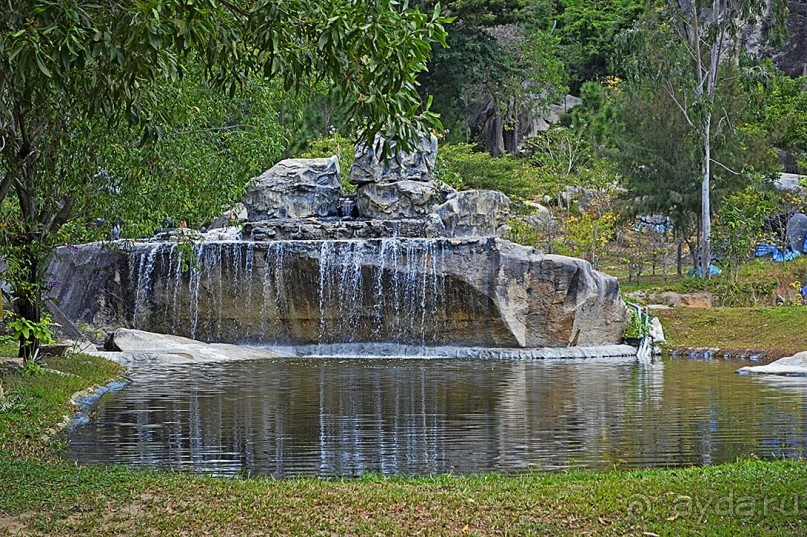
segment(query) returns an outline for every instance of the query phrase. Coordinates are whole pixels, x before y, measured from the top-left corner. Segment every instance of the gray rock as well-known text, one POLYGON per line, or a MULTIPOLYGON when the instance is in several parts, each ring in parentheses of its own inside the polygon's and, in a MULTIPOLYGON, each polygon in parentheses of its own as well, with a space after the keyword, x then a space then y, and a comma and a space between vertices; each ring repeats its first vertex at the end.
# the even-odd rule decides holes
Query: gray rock
POLYGON ((430 214, 439 201, 439 193, 433 182, 426 182, 407 180, 403 180, 395 182, 367 183, 360 186, 357 191, 356 202, 356 210, 361 217, 380 219, 394 219, 420 217, 430 214))
POLYGON ((446 202, 435 208, 435 213, 439 216, 445 227, 447 235, 455 237, 486 236, 495 236, 499 227, 507 222, 509 217, 510 201, 502 192, 487 190, 470 190, 458 192, 450 196, 446 202))
POLYGON ((387 219, 353 220, 333 219, 317 221, 282 219, 246 223, 243 230, 243 236, 255 241, 300 240, 344 240, 377 239, 397 237, 408 238, 437 238, 445 235, 441 220, 434 215, 437 220, 436 224, 432 219, 387 219))
POLYGON ((766 365, 758 366, 747 366, 740 369, 736 372, 746 374, 766 374, 792 376, 807 376, 807 351, 801 352, 789 357, 782 358, 766 365))
POLYGON ((262 220, 274 218, 299 218, 315 216, 329 216, 336 215, 341 186, 339 164, 336 155, 329 158, 307 159, 290 159, 284 160, 254 179, 248 184, 243 200, 250 221, 262 220))
POLYGON ((106 353, 97 353, 102 357, 124 363, 137 362, 138 358, 156 362, 178 363, 211 362, 251 359, 265 359, 278 358, 278 354, 268 350, 243 346, 219 343, 210 344, 178 336, 154 333, 138 330, 125 329, 121 328, 112 333, 107 345, 109 351, 124 353, 123 356, 113 357, 106 353))
POLYGON ((196 241, 202 238, 202 233, 196 230, 188 228, 175 228, 171 229, 158 231, 150 240, 150 242, 160 242, 171 241, 175 242, 196 241))
POLYGON ((807 236, 807 215, 801 213, 797 213, 788 221, 787 228, 787 238, 791 248, 793 250, 803 254, 805 253, 804 248, 805 239, 807 236))
POLYGON ((787 0, 788 9, 784 42, 778 43, 778 39, 773 39, 772 31, 776 26, 771 9, 773 4, 773 0, 766 0, 763 15, 756 23, 747 25, 740 34, 740 44, 745 51, 757 57, 772 57, 776 67, 783 71, 787 76, 796 77, 807 74, 807 0, 787 0))
POLYGON ((211 223, 209 227, 210 230, 218 229, 228 227, 233 227, 244 221, 246 221, 248 217, 248 213, 246 208, 243 203, 238 203, 223 212, 220 216, 214 219, 211 223))
POLYGON ((204 240, 211 241, 234 240, 239 240, 242 236, 242 227, 238 226, 230 226, 226 227, 212 229, 203 235, 204 240))
POLYGON ((49 270, 62 275, 63 285, 54 289, 54 300, 73 321, 93 323, 97 318, 108 324, 191 337, 198 340, 232 343, 295 344, 383 342, 417 345, 447 345, 521 348, 619 344, 629 316, 620 298, 616 279, 596 271, 584 260, 537 253, 532 249, 497 239, 393 239, 370 240, 244 242, 203 243, 196 246, 202 270, 182 270, 176 244, 139 244, 130 252, 91 244, 78 246, 78 251, 62 248, 49 270))
POLYGON ((774 185, 777 190, 784 191, 800 192, 804 190, 800 183, 803 181, 807 182, 807 176, 788 173, 780 173, 778 177, 774 182, 774 185))
POLYGON ((402 181, 431 181, 437 150, 437 138, 433 135, 420 137, 414 150, 409 152, 396 152, 393 145, 393 153, 385 163, 380 160, 380 149, 383 142, 383 138, 377 137, 372 147, 362 144, 357 145, 354 161, 349 172, 349 183, 357 185, 402 181))

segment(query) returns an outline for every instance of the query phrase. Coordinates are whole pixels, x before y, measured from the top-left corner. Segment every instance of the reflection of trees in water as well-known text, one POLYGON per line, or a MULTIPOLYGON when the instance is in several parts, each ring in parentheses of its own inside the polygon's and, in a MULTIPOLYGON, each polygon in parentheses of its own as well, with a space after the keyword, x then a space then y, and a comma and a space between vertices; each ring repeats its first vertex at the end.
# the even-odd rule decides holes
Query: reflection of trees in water
POLYGON ((677 360, 647 364, 581 361, 301 360, 245 362, 136 373, 134 385, 103 400, 95 424, 72 434, 72 454, 83 460, 123 460, 137 464, 187 466, 230 474, 245 471, 281 475, 320 474, 468 472, 532 467, 682 465, 725 461, 752 452, 765 456, 806 454, 807 388, 779 388, 734 374, 735 364, 677 360))

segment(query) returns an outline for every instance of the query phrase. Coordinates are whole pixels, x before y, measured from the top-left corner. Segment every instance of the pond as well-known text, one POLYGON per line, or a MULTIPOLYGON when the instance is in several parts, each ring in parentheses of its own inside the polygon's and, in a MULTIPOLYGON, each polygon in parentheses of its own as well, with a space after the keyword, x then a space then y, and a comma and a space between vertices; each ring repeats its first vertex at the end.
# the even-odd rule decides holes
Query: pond
POLYGON ((542 360, 362 359, 295 358, 197 365, 140 367, 133 370, 129 387, 103 396, 94 411, 92 423, 68 433, 68 457, 86 463, 114 463, 225 475, 320 476, 356 476, 368 472, 411 475, 539 470, 671 467, 728 462, 749 454, 765 458, 807 457, 807 378, 763 378, 735 375, 742 362, 665 359, 647 365, 631 360, 542 360))

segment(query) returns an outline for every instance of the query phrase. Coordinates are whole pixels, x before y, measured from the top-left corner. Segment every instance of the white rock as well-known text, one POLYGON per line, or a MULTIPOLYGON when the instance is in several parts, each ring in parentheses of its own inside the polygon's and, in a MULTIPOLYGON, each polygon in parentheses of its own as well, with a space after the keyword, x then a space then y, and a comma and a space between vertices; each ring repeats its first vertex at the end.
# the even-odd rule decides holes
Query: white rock
POLYGON ((236 345, 216 343, 209 344, 178 336, 153 333, 139 330, 125 329, 121 328, 115 331, 112 337, 113 344, 122 354, 115 357, 116 353, 100 352, 95 354, 104 358, 111 359, 122 363, 142 361, 156 361, 169 363, 186 362, 213 362, 252 359, 268 359, 280 357, 277 353, 265 349, 236 345))
POLYGON ((807 376, 807 351, 796 353, 794 356, 782 358, 767 365, 757 366, 747 366, 740 369, 736 372, 744 374, 763 374, 800 376, 802 375, 807 376))

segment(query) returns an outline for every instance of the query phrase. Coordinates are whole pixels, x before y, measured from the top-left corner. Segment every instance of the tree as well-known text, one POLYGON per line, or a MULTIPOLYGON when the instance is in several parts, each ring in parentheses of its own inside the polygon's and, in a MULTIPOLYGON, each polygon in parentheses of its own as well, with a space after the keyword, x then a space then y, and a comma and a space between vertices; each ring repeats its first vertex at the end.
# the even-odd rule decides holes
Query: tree
MULTIPOLYGON (((201 62, 206 76, 233 92, 255 72, 282 82, 284 89, 305 87, 326 79, 339 88, 347 106, 356 118, 363 119, 362 134, 367 141, 380 132, 388 139, 384 154, 393 140, 405 147, 427 126, 438 124, 436 116, 423 107, 417 91, 417 74, 425 68, 433 42, 446 42, 439 7, 430 17, 391 0, 347 2, 339 0, 251 0, 231 1, 199 0, 127 0, 120 2, 93 2, 85 0, 23 0, 4 7, 0 20, 0 205, 11 195, 17 208, 3 210, 14 219, 5 229, 17 270, 11 277, 19 316, 34 322, 40 322, 43 266, 60 228, 82 210, 97 190, 106 137, 124 122, 141 127, 144 140, 157 139, 163 133, 155 121, 161 118, 157 84, 182 79, 189 61, 201 62)), ((22 336, 20 352, 27 360, 37 355, 38 340, 22 336)))
POLYGON ((560 45, 568 70, 569 84, 573 92, 579 91, 583 83, 600 79, 613 73, 609 60, 614 51, 615 36, 631 24, 642 14, 646 2, 642 0, 558 0, 557 31, 560 41, 560 45))
POLYGON ((705 278, 709 278, 711 259, 711 203, 713 170, 715 166, 739 173, 714 158, 713 145, 715 138, 734 128, 733 119, 723 101, 726 83, 738 76, 737 66, 739 37, 743 27, 754 22, 763 12, 767 3, 754 0, 669 0, 650 34, 646 34, 639 62, 642 71, 656 80, 683 118, 698 150, 700 194, 700 207, 699 271, 705 278))
MULTIPOLYGON (((452 0, 446 3, 446 12, 455 17, 448 39, 449 48, 435 48, 429 70, 422 73, 422 95, 434 98, 436 108, 440 112, 448 129, 447 142, 464 143, 472 139, 494 156, 515 152, 529 123, 526 119, 546 106, 561 91, 565 68, 558 52, 558 40, 551 32, 553 3, 549 0, 452 0)), ((426 7, 433 3, 428 0, 421 0, 426 7)))

